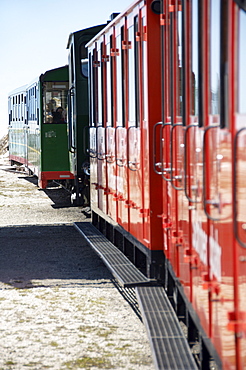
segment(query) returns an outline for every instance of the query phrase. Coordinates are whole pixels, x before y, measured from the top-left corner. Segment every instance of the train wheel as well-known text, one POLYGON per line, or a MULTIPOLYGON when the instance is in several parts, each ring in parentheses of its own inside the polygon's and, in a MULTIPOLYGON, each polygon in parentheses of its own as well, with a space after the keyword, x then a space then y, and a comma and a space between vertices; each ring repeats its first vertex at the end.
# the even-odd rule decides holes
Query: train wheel
POLYGON ((72 190, 71 195, 71 204, 75 206, 89 206, 89 197, 90 193, 89 189, 89 185, 85 184, 85 181, 82 181, 82 179, 75 178, 75 185, 72 190))

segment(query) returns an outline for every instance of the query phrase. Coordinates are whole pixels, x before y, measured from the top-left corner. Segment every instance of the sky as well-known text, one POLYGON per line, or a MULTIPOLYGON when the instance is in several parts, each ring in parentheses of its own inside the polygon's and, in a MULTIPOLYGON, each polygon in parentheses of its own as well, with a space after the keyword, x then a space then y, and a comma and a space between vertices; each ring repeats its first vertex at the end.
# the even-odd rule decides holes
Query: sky
POLYGON ((8 125, 8 93, 17 88, 28 83, 41 74, 48 70, 68 64, 68 50, 66 49, 69 33, 100 24, 106 23, 112 13, 124 11, 132 2, 132 0, 10 0, 0 0, 0 138, 7 133, 8 125))

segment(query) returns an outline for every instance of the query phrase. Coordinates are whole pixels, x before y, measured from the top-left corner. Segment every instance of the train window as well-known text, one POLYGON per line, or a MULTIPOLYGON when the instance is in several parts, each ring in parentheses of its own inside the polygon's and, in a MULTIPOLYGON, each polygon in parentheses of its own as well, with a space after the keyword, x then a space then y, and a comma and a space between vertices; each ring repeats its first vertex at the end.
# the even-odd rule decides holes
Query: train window
POLYGON ((86 78, 88 78, 88 54, 86 46, 85 48, 86 42, 83 42, 80 46, 80 51, 81 69, 81 74, 86 78))
MULTIPOLYGON (((142 92, 142 102, 143 106, 142 110, 143 116, 143 120, 146 121, 147 119, 148 100, 147 93, 147 48, 146 41, 142 40, 142 83, 143 87, 142 92)), ((145 27, 146 25, 146 17, 143 17, 142 20, 142 27, 145 27)))
POLYGON ((92 125, 92 103, 93 105, 92 96, 92 66, 91 68, 92 62, 92 56, 90 52, 89 55, 88 67, 89 77, 89 81, 88 79, 89 85, 88 91, 89 95, 89 123, 91 127, 92 125))
MULTIPOLYGON (((121 126, 122 124, 122 79, 122 60, 121 56, 118 56, 116 59, 116 65, 117 83, 116 81, 117 87, 117 126, 121 126)), ((116 38, 116 48, 119 50, 121 50, 121 34, 119 34, 116 38)))
POLYGON ((81 60, 81 72, 84 77, 88 78, 88 59, 85 59, 81 60))
POLYGON ((102 108, 101 112, 102 116, 101 121, 103 126, 104 126, 106 121, 107 121, 107 83, 105 77, 105 62, 103 58, 104 54, 104 44, 102 41, 100 47, 100 52, 102 57, 101 61, 100 76, 101 90, 98 91, 101 91, 101 104, 102 108), (106 106, 106 110, 105 108, 106 106))
POLYGON ((178 32, 177 36, 178 40, 177 39, 178 54, 177 52, 178 57, 178 61, 177 78, 176 77, 177 83, 177 116, 182 116, 182 81, 183 77, 182 72, 183 74, 182 63, 182 13, 180 10, 178 13, 178 32))
POLYGON ((198 28, 198 0, 193 0, 192 3, 192 30, 191 34, 192 40, 192 60, 191 58, 192 66, 191 80, 190 84, 192 93, 191 104, 191 114, 195 116, 198 116, 198 93, 199 89, 198 78, 198 28))
MULTIPOLYGON (((135 119, 136 123, 136 127, 140 127, 140 104, 139 99, 140 101, 139 80, 139 72, 138 74, 140 67, 139 48, 139 44, 136 40, 136 37, 134 37, 134 49, 135 59, 134 57, 135 63, 135 103, 136 107, 135 109, 136 115, 135 119)), ((138 17, 137 15, 134 19, 134 34, 135 36, 138 32, 139 30, 138 17)))
POLYGON ((43 96, 44 118, 43 123, 66 123, 67 119, 67 106, 68 82, 47 82, 43 84, 43 96))
POLYGON ((218 115, 220 112, 220 52, 220 0, 211 0, 211 13, 210 20, 211 18, 210 29, 210 114, 214 115, 218 115))
POLYGON ((93 68, 92 73, 92 84, 93 94, 92 98, 93 108, 93 121, 94 125, 97 125, 98 121, 98 58, 96 49, 93 50, 92 64, 93 68))
POLYGON ((125 68, 126 58, 125 51, 122 46, 125 38, 124 36, 125 30, 124 26, 122 26, 121 29, 121 44, 120 48, 121 52, 121 79, 122 93, 121 97, 122 97, 121 101, 122 113, 122 126, 125 126, 125 121, 126 113, 125 109, 126 105, 126 98, 125 94, 126 90, 125 81, 126 83, 125 68))
POLYGON ((101 77, 100 70, 102 70, 101 58, 102 54, 101 53, 101 49, 99 48, 97 52, 97 64, 94 68, 99 70, 97 75, 98 81, 97 80, 98 88, 98 93, 99 91, 98 98, 98 124, 101 125, 102 125, 103 121, 103 106, 102 85, 102 81, 101 77))
POLYGON ((73 44, 71 44, 70 48, 69 63, 69 69, 70 79, 73 84, 74 80, 74 59, 73 44))
POLYGON ((239 15, 239 37, 238 52, 239 54, 238 65, 238 107, 237 109, 240 114, 246 114, 246 70, 245 66, 246 54, 245 44, 246 32, 246 14, 244 11, 240 10, 239 15))
POLYGON ((107 93, 105 97, 106 101, 105 102, 106 109, 105 122, 107 122, 107 125, 112 125, 113 119, 113 106, 112 101, 113 103, 112 95, 113 91, 112 86, 112 76, 113 78, 112 71, 112 61, 110 56, 110 52, 112 45, 112 34, 110 37, 110 41, 107 43, 106 48, 106 54, 107 56, 104 64, 106 64, 105 67, 107 75, 105 83, 106 83, 106 91, 107 93), (109 56, 110 60, 106 61, 109 56))
POLYGON ((220 45, 220 127, 222 128, 227 127, 229 123, 228 120, 228 82, 229 84, 228 77, 228 0, 224 0, 221 4, 221 16, 220 45))
POLYGON ((113 46, 113 35, 111 35, 110 38, 110 44, 109 43, 108 46, 107 55, 111 57, 109 57, 110 59, 110 63, 108 63, 108 76, 110 72, 110 82, 108 84, 110 83, 110 87, 111 107, 110 111, 111 117, 110 124, 113 125, 114 125, 114 110, 115 108, 113 102, 114 104, 114 78, 113 67, 113 63, 114 63, 112 58, 110 55, 110 52, 113 46), (109 46, 109 44, 110 45, 110 49, 109 46), (109 70, 110 68, 110 71, 109 70))
POLYGON ((128 49, 128 69, 129 73, 128 80, 129 93, 128 91, 129 97, 128 95, 129 109, 128 114, 129 114, 128 118, 130 127, 131 126, 136 126, 136 108, 135 97, 136 99, 135 90, 135 82, 136 84, 135 75, 135 65, 134 56, 135 58, 134 51, 134 26, 132 25, 128 30, 128 39, 131 43, 131 48, 128 49))

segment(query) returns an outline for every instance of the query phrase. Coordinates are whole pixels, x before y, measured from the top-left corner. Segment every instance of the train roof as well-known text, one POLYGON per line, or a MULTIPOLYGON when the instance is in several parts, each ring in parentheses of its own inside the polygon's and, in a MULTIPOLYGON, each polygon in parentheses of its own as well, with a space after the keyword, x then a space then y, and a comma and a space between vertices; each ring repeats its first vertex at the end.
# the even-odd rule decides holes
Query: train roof
POLYGON ((108 31, 108 29, 109 29, 121 19, 129 13, 130 13, 132 9, 136 6, 136 4, 143 2, 144 4, 144 0, 137 0, 130 4, 126 9, 120 13, 111 13, 114 14, 119 14, 113 18, 101 31, 86 44, 86 48, 87 47, 92 44, 95 40, 108 31))
POLYGON ((53 69, 49 70, 40 75, 39 79, 43 82, 44 81, 55 81, 68 80, 68 65, 66 65, 53 69))
POLYGON ((79 36, 87 31, 87 32, 96 28, 97 28, 97 27, 101 29, 101 28, 105 26, 105 24, 99 24, 101 25, 97 25, 83 29, 70 33, 67 44, 67 49, 68 49, 71 42, 71 40, 74 35, 79 36))
MULTIPOLYGON (((25 93, 28 88, 39 81, 45 81, 45 80, 48 81, 48 79, 46 80, 46 76, 47 78, 50 75, 52 75, 52 77, 55 81, 56 78, 63 69, 66 70, 67 68, 67 80, 68 78, 68 65, 63 66, 59 67, 58 67, 47 71, 31 80, 29 83, 19 87, 15 89, 8 93, 8 97, 22 93, 25 93)), ((60 79, 57 77, 59 82, 60 79)))
POLYGON ((28 85, 27 84, 22 86, 21 86, 15 89, 10 92, 9 92, 8 96, 12 96, 18 94, 23 93, 25 92, 28 85))

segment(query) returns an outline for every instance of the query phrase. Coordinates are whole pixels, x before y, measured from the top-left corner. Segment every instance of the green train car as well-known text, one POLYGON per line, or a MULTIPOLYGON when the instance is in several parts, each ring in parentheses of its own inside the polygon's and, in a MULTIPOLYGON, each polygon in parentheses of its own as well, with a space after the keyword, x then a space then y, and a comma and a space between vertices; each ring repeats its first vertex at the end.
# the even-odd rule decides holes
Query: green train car
POLYGON ((12 163, 18 163, 22 164, 38 177, 38 183, 41 188, 45 188, 49 180, 56 180, 65 182, 66 184, 73 183, 74 175, 70 170, 68 144, 67 127, 68 97, 68 66, 62 67, 50 70, 41 75, 29 84, 22 87, 11 92, 8 99, 9 119, 9 158, 12 163))
POLYGON ((32 82, 13 91, 9 95, 9 158, 11 162, 23 164, 30 172, 38 177, 38 183, 41 188, 45 188, 49 181, 56 180, 60 182, 71 191, 71 202, 76 205, 90 205, 90 197, 89 132, 89 108, 88 85, 88 61, 86 44, 106 25, 102 24, 78 31, 70 34, 67 46, 69 53, 68 61, 69 65, 48 71, 41 75, 32 82))
POLYGON ((85 46, 105 25, 104 23, 103 25, 99 25, 71 33, 68 40, 67 49, 69 49, 69 98, 68 107, 69 105, 68 124, 69 152, 70 170, 74 177, 74 186, 72 196, 72 203, 79 205, 89 204, 89 155, 88 150, 89 146, 88 142, 89 138, 89 114, 88 91, 88 62, 87 49, 85 46))

